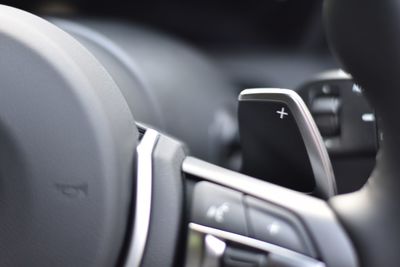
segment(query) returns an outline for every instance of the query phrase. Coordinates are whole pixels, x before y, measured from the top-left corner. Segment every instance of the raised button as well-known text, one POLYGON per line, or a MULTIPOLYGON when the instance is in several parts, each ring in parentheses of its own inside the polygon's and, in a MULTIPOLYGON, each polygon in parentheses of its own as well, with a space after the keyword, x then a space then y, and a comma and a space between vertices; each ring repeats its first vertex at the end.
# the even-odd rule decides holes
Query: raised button
POLYGON ((312 253, 310 245, 305 236, 305 232, 300 223, 295 216, 291 215, 277 207, 271 205, 251 197, 246 197, 245 201, 248 207, 249 225, 249 232, 251 237, 273 244, 310 256, 316 256, 312 253))
POLYGON ((191 220, 196 223, 203 225, 230 232, 243 235, 247 235, 247 228, 242 194, 236 191, 217 185, 207 182, 200 182, 195 185, 193 197, 193 201, 191 215, 191 220))

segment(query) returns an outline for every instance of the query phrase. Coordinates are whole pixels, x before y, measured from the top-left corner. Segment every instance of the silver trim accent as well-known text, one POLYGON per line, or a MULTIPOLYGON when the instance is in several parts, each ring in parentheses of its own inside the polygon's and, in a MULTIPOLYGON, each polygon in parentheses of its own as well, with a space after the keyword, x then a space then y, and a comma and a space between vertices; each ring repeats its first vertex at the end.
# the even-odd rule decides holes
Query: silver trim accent
POLYGON ((270 183, 230 170, 218 166, 193 157, 186 157, 182 164, 182 168, 184 172, 211 182, 219 184, 253 196, 259 198, 286 208, 292 211, 297 211, 298 214, 310 213, 310 211, 315 212, 321 216, 324 210, 330 210, 326 202, 316 198, 270 183))
POLYGON ((193 231, 189 229, 188 236, 188 241, 186 251, 186 258, 184 266, 187 267, 219 267, 223 256, 225 252, 226 248, 226 243, 215 236, 193 231))
POLYGON ((127 259, 125 263, 125 267, 139 267, 141 263, 147 241, 150 220, 152 192, 152 159, 153 151, 158 141, 159 133, 151 129, 147 129, 140 143, 137 147, 137 172, 136 201, 134 223, 129 250, 128 251, 127 259))
POLYGON ((224 254, 226 247, 226 246, 225 242, 219 239, 212 235, 207 234, 204 238, 204 248, 205 246, 204 256, 203 260, 202 267, 219 267, 221 258, 224 254))
POLYGON ((296 266, 309 267, 325 267, 325 264, 319 261, 299 253, 262 241, 232 233, 208 227, 193 223, 190 223, 189 226, 190 231, 198 232, 206 235, 207 236, 211 235, 221 239, 226 240, 264 251, 268 253, 271 253, 285 258, 296 263, 296 266))
POLYGON ((322 138, 313 118, 307 107, 302 99, 295 91, 286 89, 274 88, 260 88, 258 89, 247 89, 241 92, 239 96, 239 101, 265 101, 263 100, 281 102, 287 104, 296 121, 305 144, 315 178, 316 186, 316 193, 321 196, 327 199, 337 194, 337 192, 335 179, 330 159, 322 138))

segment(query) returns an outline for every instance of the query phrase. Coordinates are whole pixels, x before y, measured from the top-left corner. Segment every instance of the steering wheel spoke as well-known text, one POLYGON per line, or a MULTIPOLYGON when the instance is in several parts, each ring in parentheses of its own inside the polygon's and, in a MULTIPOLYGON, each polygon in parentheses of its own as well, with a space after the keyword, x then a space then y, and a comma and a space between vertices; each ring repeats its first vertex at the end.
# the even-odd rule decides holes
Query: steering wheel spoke
MULTIPOLYGON (((282 265, 272 265, 276 266, 325 266, 358 266, 357 259, 351 242, 328 204, 322 200, 235 172, 214 165, 192 157, 187 157, 183 163, 183 170, 189 180, 195 181, 194 189, 192 195, 191 213, 189 227, 192 237, 201 234, 204 238, 210 235, 220 239, 246 248, 264 252, 269 257, 282 257, 282 265), (245 226, 241 226, 242 216, 245 226)), ((188 247, 192 249, 190 240, 188 247)))

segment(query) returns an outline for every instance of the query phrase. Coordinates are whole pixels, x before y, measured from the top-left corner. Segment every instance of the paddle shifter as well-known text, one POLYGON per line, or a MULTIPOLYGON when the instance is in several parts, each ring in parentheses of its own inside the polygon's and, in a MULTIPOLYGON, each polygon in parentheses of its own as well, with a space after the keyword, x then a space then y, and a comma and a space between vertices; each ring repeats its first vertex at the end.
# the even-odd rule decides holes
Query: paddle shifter
POLYGON ((249 89, 243 91, 239 97, 239 116, 240 138, 242 147, 243 161, 242 172, 255 177, 299 191, 313 194, 322 198, 328 198, 336 194, 336 187, 331 164, 320 134, 310 113, 299 95, 292 90, 280 89, 249 89))

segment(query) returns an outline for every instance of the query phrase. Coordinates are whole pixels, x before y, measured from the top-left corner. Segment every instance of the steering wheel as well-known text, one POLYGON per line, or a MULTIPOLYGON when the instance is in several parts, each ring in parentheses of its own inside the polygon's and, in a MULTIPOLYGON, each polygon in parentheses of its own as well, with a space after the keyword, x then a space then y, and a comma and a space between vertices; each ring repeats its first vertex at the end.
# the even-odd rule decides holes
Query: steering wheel
POLYGON ((318 266, 337 267, 398 266, 400 256, 398 252, 400 232, 397 200, 399 195, 397 153, 400 131, 397 122, 400 79, 396 72, 400 64, 399 45, 400 5, 397 1, 377 0, 325 0, 325 7, 327 32, 332 48, 346 69, 362 87, 379 116, 379 125, 384 134, 375 170, 367 185, 360 191, 325 201, 237 173, 189 156, 182 143, 152 129, 137 125, 125 99, 106 69, 74 38, 50 23, 33 15, 10 7, 0 5, 0 266, 124 266, 128 267, 149 266, 318 266))

